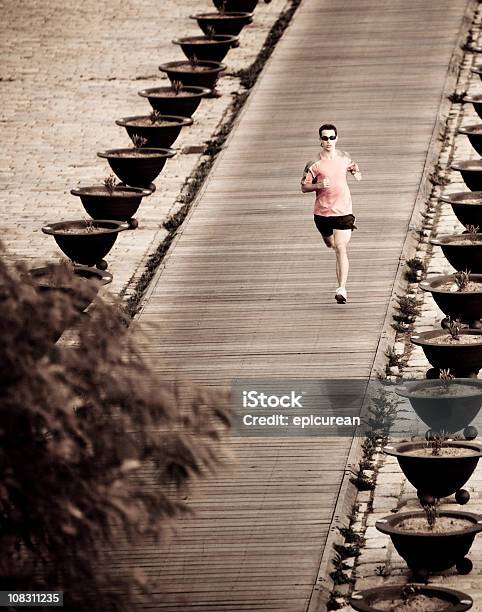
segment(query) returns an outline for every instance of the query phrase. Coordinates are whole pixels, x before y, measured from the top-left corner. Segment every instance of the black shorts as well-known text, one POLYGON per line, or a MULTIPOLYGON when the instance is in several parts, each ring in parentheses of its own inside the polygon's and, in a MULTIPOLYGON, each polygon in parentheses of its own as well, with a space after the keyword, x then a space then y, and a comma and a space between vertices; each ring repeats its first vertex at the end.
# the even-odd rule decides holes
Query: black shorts
POLYGON ((339 216, 328 216, 314 215, 314 222, 319 232, 326 237, 333 235, 333 229, 348 230, 352 230, 357 229, 355 222, 355 217, 352 213, 347 215, 339 216))

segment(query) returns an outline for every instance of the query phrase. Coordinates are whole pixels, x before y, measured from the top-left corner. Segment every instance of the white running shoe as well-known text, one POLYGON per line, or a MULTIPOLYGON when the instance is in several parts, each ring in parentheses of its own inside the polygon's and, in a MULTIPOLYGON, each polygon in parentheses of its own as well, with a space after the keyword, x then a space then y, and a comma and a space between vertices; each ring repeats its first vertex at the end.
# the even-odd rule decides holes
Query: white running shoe
POLYGON ((345 304, 347 301, 347 292, 345 288, 343 287, 338 287, 340 288, 336 289, 335 296, 335 300, 340 304, 345 304))

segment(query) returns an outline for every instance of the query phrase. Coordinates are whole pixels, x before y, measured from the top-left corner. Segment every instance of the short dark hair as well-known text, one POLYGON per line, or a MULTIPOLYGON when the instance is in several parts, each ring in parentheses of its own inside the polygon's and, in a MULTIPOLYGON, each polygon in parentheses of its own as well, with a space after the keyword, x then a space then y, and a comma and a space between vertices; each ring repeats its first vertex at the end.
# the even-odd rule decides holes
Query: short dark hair
POLYGON ((335 125, 326 123, 328 124, 323 124, 319 129, 319 136, 321 139, 322 133, 322 131, 327 130, 332 130, 334 131, 336 136, 338 135, 337 133, 337 129, 335 125))

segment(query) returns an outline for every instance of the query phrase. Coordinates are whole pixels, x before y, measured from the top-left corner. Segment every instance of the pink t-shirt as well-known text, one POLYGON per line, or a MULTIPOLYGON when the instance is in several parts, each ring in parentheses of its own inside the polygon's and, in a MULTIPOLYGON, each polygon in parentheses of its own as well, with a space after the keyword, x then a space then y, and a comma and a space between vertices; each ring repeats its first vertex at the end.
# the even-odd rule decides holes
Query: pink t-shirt
POLYGON ((305 183, 310 184, 318 182, 325 178, 330 178, 330 186, 317 191, 313 214, 323 216, 340 216, 352 214, 352 202, 351 195, 347 181, 347 171, 351 172, 358 171, 358 166, 346 154, 339 154, 332 159, 321 157, 320 153, 320 160, 310 166, 306 176, 305 183))

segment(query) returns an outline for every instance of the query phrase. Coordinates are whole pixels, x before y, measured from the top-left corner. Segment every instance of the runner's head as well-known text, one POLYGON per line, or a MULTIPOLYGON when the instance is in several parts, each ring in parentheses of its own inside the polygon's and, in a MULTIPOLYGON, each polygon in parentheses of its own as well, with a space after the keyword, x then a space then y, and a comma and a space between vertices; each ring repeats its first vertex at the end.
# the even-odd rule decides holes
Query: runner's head
POLYGON ((323 124, 319 129, 320 143, 323 149, 330 150, 335 148, 338 136, 336 126, 332 124, 323 124))

